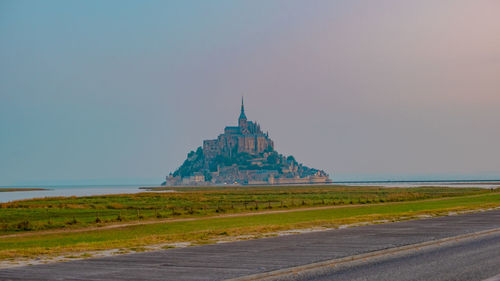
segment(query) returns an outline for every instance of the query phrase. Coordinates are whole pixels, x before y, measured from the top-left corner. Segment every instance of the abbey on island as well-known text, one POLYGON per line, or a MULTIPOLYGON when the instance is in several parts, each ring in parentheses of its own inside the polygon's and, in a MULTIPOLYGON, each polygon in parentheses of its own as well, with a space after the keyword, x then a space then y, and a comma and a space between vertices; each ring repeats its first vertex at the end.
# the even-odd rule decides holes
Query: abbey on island
POLYGON ((182 165, 174 172, 169 174, 163 184, 171 186, 182 185, 207 185, 230 184, 251 184, 255 185, 266 184, 292 184, 325 183, 331 182, 330 178, 324 171, 307 167, 297 162, 293 156, 284 156, 274 150, 274 144, 269 135, 261 130, 260 125, 247 119, 242 98, 240 115, 238 119, 238 126, 226 126, 223 134, 219 135, 217 139, 203 141, 203 147, 199 147, 196 151, 191 151, 182 165))

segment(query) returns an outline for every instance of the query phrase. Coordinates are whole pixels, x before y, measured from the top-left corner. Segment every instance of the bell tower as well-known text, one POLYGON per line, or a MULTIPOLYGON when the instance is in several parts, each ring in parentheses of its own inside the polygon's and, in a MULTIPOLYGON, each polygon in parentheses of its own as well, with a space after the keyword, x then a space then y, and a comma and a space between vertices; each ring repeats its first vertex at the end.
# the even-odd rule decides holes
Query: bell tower
POLYGON ((247 119, 247 118, 244 111, 244 103, 243 98, 242 96, 241 108, 241 112, 238 120, 238 124, 241 130, 245 129, 246 130, 248 126, 247 119))

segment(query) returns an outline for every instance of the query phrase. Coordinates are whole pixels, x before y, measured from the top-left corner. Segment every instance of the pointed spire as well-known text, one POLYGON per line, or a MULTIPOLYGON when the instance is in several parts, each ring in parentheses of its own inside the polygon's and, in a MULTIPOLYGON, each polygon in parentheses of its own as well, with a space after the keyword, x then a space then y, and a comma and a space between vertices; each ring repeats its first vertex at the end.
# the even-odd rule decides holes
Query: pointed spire
POLYGON ((242 96, 241 111, 239 119, 247 119, 247 118, 244 111, 244 103, 243 96, 242 96))

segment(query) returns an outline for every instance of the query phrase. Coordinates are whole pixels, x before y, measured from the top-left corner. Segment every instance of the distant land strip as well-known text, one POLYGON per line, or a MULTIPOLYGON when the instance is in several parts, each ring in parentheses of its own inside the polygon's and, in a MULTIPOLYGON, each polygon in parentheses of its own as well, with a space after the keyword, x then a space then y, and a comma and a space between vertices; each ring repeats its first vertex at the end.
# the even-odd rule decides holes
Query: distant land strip
POLYGON ((41 191, 48 190, 50 189, 42 188, 10 188, 0 187, 0 192, 9 192, 26 191, 41 191))
POLYGON ((495 183, 499 183, 500 185, 500 179, 491 179, 483 180, 479 179, 479 180, 475 179, 477 180, 379 180, 357 181, 334 181, 334 183, 338 184, 342 184, 365 183, 446 183, 461 184, 474 183, 472 184, 481 183, 489 183, 487 184, 495 183))

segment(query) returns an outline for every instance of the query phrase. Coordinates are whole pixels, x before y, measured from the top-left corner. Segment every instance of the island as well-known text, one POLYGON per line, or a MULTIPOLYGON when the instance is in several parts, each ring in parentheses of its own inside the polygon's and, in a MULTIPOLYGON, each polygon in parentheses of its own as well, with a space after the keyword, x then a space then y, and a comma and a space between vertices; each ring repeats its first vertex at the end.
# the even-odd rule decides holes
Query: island
POLYGON ((279 154, 274 148, 274 143, 269 137, 268 132, 264 133, 258 123, 247 120, 242 97, 241 110, 238 120, 238 126, 226 126, 223 134, 219 135, 217 139, 203 140, 203 145, 188 153, 187 158, 179 168, 168 175, 162 185, 169 186, 214 185, 231 184, 250 185, 301 184, 328 183, 332 182, 328 175, 325 171, 308 167, 296 161, 295 157, 279 154))

